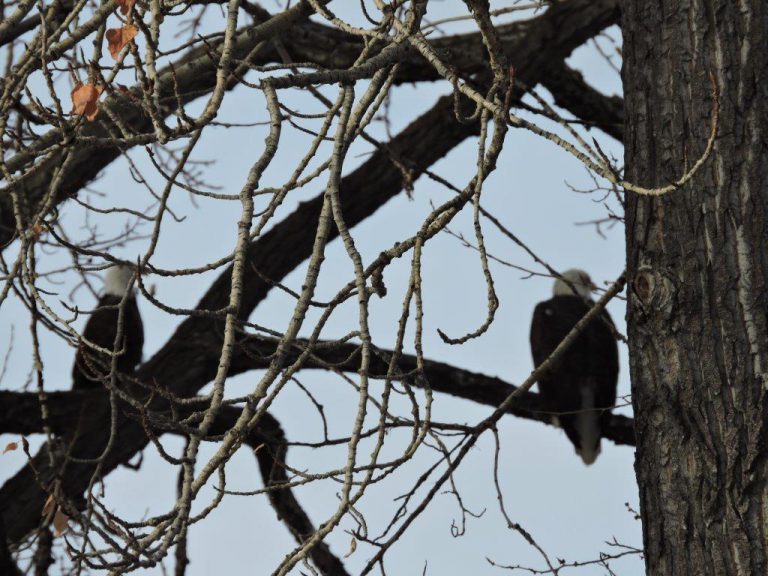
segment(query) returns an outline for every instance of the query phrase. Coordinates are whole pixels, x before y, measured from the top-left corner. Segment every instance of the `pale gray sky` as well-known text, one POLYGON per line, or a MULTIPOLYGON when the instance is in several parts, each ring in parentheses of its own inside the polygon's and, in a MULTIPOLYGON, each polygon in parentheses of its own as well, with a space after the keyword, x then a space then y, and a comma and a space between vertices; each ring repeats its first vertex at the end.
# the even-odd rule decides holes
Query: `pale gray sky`
MULTIPOLYGON (((592 467, 584 466, 561 430, 507 416, 499 427, 502 444, 501 480, 510 517, 526 528, 552 557, 587 561, 610 549, 603 542, 613 539, 640 547, 641 527, 624 505, 638 506, 633 469, 634 450, 603 441, 603 453, 592 467)), ((624 267, 624 230, 618 225, 600 237, 593 227, 574 224, 607 215, 597 196, 572 193, 564 182, 582 189, 592 185, 584 167, 551 143, 519 130, 510 131, 499 165, 485 188, 483 205, 556 268, 584 267, 598 284, 614 280, 624 267)), ((519 384, 533 370, 527 337, 533 306, 550 295, 551 279, 524 279, 519 271, 494 263, 492 267, 501 304, 494 326, 483 337, 456 348, 441 342, 437 328, 455 336, 474 330, 485 319, 485 286, 476 254, 445 233, 427 244, 423 268, 425 299, 425 356, 519 384)), ((534 550, 517 534, 507 529, 498 509, 492 481, 493 441, 487 435, 465 460, 455 477, 466 507, 484 516, 468 519, 465 536, 452 537, 451 524, 462 519, 452 496, 440 495, 387 557, 388 574, 421 574, 426 562, 426 574, 504 574, 485 561, 544 567, 534 550)), ((209 518, 191 529, 189 576, 268 574, 296 544, 263 497, 228 497, 209 518)), ((196 209, 183 191, 177 191, 171 207, 186 219, 179 224, 168 220, 155 263, 170 267, 197 266, 230 252, 234 243, 239 205, 199 201, 196 209)), ((135 520, 165 510, 173 503, 177 475, 149 446, 140 472, 120 468, 106 479, 108 501, 115 511, 135 520)), ((394 242, 415 233, 434 203, 445 201, 449 194, 422 177, 412 200, 401 194, 352 231, 366 263, 394 242)), ((217 160, 205 169, 206 179, 231 192, 239 190, 249 166, 261 151, 265 132, 262 128, 213 131, 195 156, 217 160)), ((399 503, 392 499, 408 491, 415 480, 437 456, 425 448, 414 461, 384 483, 373 487, 360 505, 372 533, 386 525, 399 503)), ((18 302, 8 300, 0 311, 0 354, 6 350, 14 326, 14 344, 2 389, 20 389, 30 368, 28 322, 18 302)), ((353 424, 357 396, 333 375, 306 371, 300 379, 325 403, 331 436, 347 435, 353 424)), ((371 322, 375 345, 391 349, 410 263, 404 258, 386 269, 387 298, 373 301, 371 322)), ((303 394, 293 386, 280 395, 272 409, 290 440, 312 440, 321 432, 320 420, 303 394)), ((449 89, 444 83, 394 89, 391 110, 394 130, 400 130, 449 89)), ((115 162, 95 187, 109 196, 91 199, 100 206, 115 202, 143 208, 148 197, 130 177, 125 160, 115 162)), ((181 279, 152 279, 161 300, 182 308, 194 306, 215 275, 181 279)), ((43 346, 46 380, 52 389, 67 389, 74 350, 46 333, 43 346)), ((351 266, 342 245, 337 240, 328 247, 316 299, 329 297, 351 278, 351 266)), ((620 92, 619 76, 590 48, 581 48, 570 60, 594 86, 608 93, 620 92)), ((296 489, 297 496, 317 526, 336 508, 338 484, 324 483, 296 489)), ((140 300, 146 330, 145 359, 160 348, 181 321, 140 300)), ((475 139, 455 149, 433 168, 456 185, 463 186, 475 172, 475 139)), ((263 121, 268 117, 258 92, 240 90, 227 96, 220 120, 263 121)), ((477 424, 491 408, 436 394, 434 420, 477 424)), ((288 462, 297 468, 320 471, 344 464, 345 448, 316 450, 291 449, 288 462)), ((242 449, 227 466, 229 489, 252 490, 262 485, 253 455, 242 449)), ((255 311, 252 320, 278 330, 285 329, 294 301, 275 290, 255 311)), ((281 183, 307 138, 286 125, 280 154, 267 176, 273 183, 281 183)), ((523 251, 497 233, 490 224, 486 226, 488 251, 506 261, 542 272, 523 251)), ((335 314, 323 337, 342 335, 356 326, 356 303, 350 302, 335 314)), ((345 519, 327 540, 337 556, 349 549, 351 520, 345 519)), ((233 396, 249 391, 260 374, 250 373, 229 379, 226 390, 233 396)), ((319 183, 291 195, 276 221, 322 189, 319 183)), ((463 11, 462 1, 430 2, 429 16, 434 19, 463 11)), ((344 563, 355 574, 375 551, 363 544, 344 563)), ((0 458, 2 478, 10 476, 24 463, 18 451, 0 458)), ((643 573, 641 560, 634 558, 615 563, 616 573, 628 576, 643 573)), ((451 229, 472 238, 471 212, 466 211, 453 221, 451 229)), ((73 227, 83 219, 83 209, 68 203, 61 216, 73 227)), ((616 299, 608 308, 619 329, 624 332, 624 303, 616 299)), ((347 173, 364 160, 369 146, 360 144, 348 157, 347 173)), ((621 158, 621 147, 603 133, 593 132, 603 147, 621 158)), ((625 350, 623 346, 619 394, 630 393, 625 350)), ((394 432, 388 435, 386 450, 396 453, 408 436, 394 432)), ((302 265, 284 281, 299 290, 305 269, 302 265)), ((75 278, 66 275, 57 289, 65 301, 75 278)), ((149 173, 145 151, 133 150, 130 156, 149 173)), ((118 255, 134 257, 144 248, 139 243, 125 248, 118 255)), ((334 6, 340 16, 352 17, 351 3, 334 6)), ((181 441, 168 437, 162 443, 177 454, 181 441)), ((81 290, 76 303, 88 308, 93 299, 81 290)), ((600 574, 599 568, 589 567, 565 573, 600 574)), ((45 261, 46 270, 67 260, 61 257, 45 261)), ((445 26, 445 33, 462 31, 462 24, 445 26)), ((210 489, 198 504, 204 505, 214 492, 210 489)), ((0 446, 12 439, 3 435, 0 446)))

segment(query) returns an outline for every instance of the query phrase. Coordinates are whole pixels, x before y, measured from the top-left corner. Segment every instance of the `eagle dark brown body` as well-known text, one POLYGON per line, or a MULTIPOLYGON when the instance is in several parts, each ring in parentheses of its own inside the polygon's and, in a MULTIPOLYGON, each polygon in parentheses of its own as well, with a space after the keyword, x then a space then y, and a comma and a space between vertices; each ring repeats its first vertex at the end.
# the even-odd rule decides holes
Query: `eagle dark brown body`
MULTIPOLYGON (((540 378, 538 384, 544 409, 556 418, 585 464, 592 464, 599 454, 602 431, 610 418, 610 410, 615 404, 619 365, 618 347, 611 319, 607 312, 604 311, 587 325, 555 365, 540 378)), ((545 361, 576 324, 590 309, 589 290, 582 290, 578 296, 570 289, 563 289, 564 284, 556 286, 554 297, 537 305, 534 311, 530 335, 531 349, 536 367, 545 361)), ((586 286, 592 286, 589 277, 581 271, 568 271, 563 276, 567 279, 569 274, 586 286)))
MULTIPOLYGON (((132 269, 125 267, 113 267, 107 273, 105 293, 100 299, 97 307, 88 320, 82 335, 84 339, 102 348, 112 350, 115 345, 119 322, 121 301, 133 275, 132 269)), ((135 296, 132 291, 125 300, 121 336, 117 350, 124 350, 117 358, 116 364, 118 372, 131 375, 141 360, 144 340, 143 325, 135 296)), ((78 349, 72 373, 73 389, 90 389, 102 386, 105 378, 109 377, 112 359, 110 355, 102 353, 82 342, 78 349)))

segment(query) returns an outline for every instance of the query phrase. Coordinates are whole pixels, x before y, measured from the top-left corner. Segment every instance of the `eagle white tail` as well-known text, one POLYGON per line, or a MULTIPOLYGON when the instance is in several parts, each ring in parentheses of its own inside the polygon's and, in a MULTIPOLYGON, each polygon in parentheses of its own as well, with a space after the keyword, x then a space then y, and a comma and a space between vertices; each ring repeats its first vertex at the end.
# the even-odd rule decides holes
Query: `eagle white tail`
POLYGON ((576 451, 586 465, 594 463, 600 453, 600 428, 599 421, 600 415, 599 411, 595 410, 595 399, 594 388, 588 385, 581 388, 581 409, 577 415, 576 427, 580 438, 580 448, 576 448, 576 451))

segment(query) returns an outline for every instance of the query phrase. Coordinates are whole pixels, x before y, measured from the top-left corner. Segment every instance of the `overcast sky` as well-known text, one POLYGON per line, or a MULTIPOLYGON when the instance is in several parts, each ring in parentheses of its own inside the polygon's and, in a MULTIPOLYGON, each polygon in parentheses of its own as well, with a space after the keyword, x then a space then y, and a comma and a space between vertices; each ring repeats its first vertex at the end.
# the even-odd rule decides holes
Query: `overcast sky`
MULTIPOLYGON (((524 526, 553 558, 588 561, 609 550, 609 539, 641 547, 641 526, 624 504, 638 508, 632 448, 603 441, 603 452, 594 465, 586 468, 561 430, 508 416, 499 425, 502 448, 501 482, 510 518, 524 526)), ((564 151, 526 132, 511 129, 496 172, 488 180, 482 204, 556 269, 584 268, 600 286, 614 280, 624 268, 624 232, 622 226, 601 230, 580 223, 607 216, 601 196, 575 193, 565 183, 585 190, 593 185, 585 169, 564 151)), ((423 268, 425 299, 425 356, 515 383, 523 381, 533 368, 527 339, 534 304, 550 297, 552 280, 538 277, 526 279, 522 272, 496 262, 491 264, 501 305, 495 322, 485 336, 459 347, 443 344, 435 330, 458 336, 476 329, 486 317, 485 286, 477 254, 446 233, 427 244, 423 268)), ((487 434, 462 464, 455 478, 466 507, 482 516, 468 519, 464 536, 453 537, 451 523, 461 524, 461 514, 452 495, 440 495, 387 557, 388 574, 443 574, 505 574, 485 561, 545 567, 533 549, 506 525, 499 511, 492 481, 493 441, 487 434)), ((206 521, 192 527, 190 539, 190 576, 268 574, 296 544, 263 497, 228 497, 206 521)), ((154 262, 171 268, 200 265, 230 252, 234 243, 239 205, 199 201, 194 206, 185 192, 177 191, 171 205, 184 222, 168 221, 154 262)), ((106 478, 108 504, 132 521, 169 509, 175 496, 176 474, 151 447, 146 449, 140 472, 121 468, 106 478)), ((413 200, 401 194, 352 231, 365 262, 417 230, 433 206, 448 199, 450 194, 423 177, 416 184, 413 200)), ((252 162, 263 150, 263 127, 212 131, 194 157, 217 161, 205 169, 205 178, 228 192, 238 191, 252 162)), ((359 507, 373 533, 385 526, 400 503, 392 499, 410 490, 413 482, 437 457, 425 448, 416 459, 386 482, 371 488, 359 507)), ((21 390, 30 369, 28 317, 17 301, 7 301, 0 310, 0 359, 15 334, 2 389, 21 390)), ((357 395, 330 373, 304 372, 300 381, 324 402, 332 436, 347 436, 354 422, 357 395)), ((371 327, 376 346, 392 348, 410 263, 401 258, 386 269, 387 298, 371 301, 371 327)), ((316 440, 323 427, 306 396, 293 386, 279 396, 270 412, 279 419, 290 441, 316 440)), ((130 178, 127 161, 116 161, 92 188, 107 195, 87 194, 94 204, 147 207, 147 193, 130 178)), ((403 128, 450 89, 443 83, 393 89, 391 110, 392 130, 403 128)), ((193 307, 216 275, 181 279, 151 279, 161 300, 179 307, 193 307)), ((328 299, 351 278, 351 265, 339 240, 327 248, 316 300, 328 299)), ((53 389, 67 389, 74 350, 46 333, 43 342, 46 383, 53 389)), ((569 59, 593 85, 608 94, 621 92, 619 76, 588 46, 569 59)), ((144 358, 150 358, 166 341, 181 321, 140 300, 146 335, 144 358)), ((338 483, 316 483, 294 491, 317 526, 337 507, 338 483)), ((264 121, 267 117, 261 96, 251 89, 228 94, 219 121, 264 121)), ((476 139, 456 148, 433 169, 461 188, 475 173, 476 139)), ((491 408, 442 395, 435 396, 434 420, 475 424, 489 414, 491 408)), ((285 125, 281 151, 262 184, 282 184, 307 136, 285 125)), ((255 311, 252 321, 283 331, 295 303, 290 297, 275 290, 255 311)), ((346 452, 342 447, 319 451, 290 449, 288 460, 294 467, 316 472, 342 465, 346 452)), ((229 489, 252 490, 262 485, 253 455, 242 449, 227 466, 229 489)), ((523 251, 486 224, 488 252, 507 262, 544 273, 523 251)), ((339 336, 355 328, 357 303, 350 302, 334 315, 322 337, 339 336)), ((354 523, 347 517, 327 540, 337 556, 347 552, 354 523)), ((462 1, 448 0, 429 4, 430 19, 466 13, 462 1)), ((229 379, 226 392, 235 397, 251 390, 261 374, 254 372, 229 379)), ((303 200, 322 192, 320 181, 290 196, 276 222, 303 200)), ((356 574, 375 551, 362 543, 344 563, 356 574)), ((12 475, 24 462, 18 451, 0 458, 2 478, 12 475)), ((83 210, 71 203, 63 208, 62 217, 74 231, 83 222, 83 210)), ((633 558, 615 563, 616 573, 626 576, 643 573, 641 560, 633 558)), ((68 302, 75 276, 63 276, 48 287, 68 302)), ((472 239, 471 211, 465 210, 449 227, 472 239)), ((349 154, 345 174, 364 161, 371 148, 361 143, 349 154)), ((608 308, 620 331, 625 332, 624 302, 616 299, 608 308)), ((626 349, 623 345, 619 395, 630 393, 626 349)), ((386 451, 394 455, 409 435, 395 432, 388 435, 386 451)), ((621 158, 621 147, 608 136, 593 131, 604 149, 621 158)), ((134 258, 146 246, 139 242, 115 251, 115 255, 134 258)), ((300 266, 284 282, 299 291, 306 268, 300 266)), ((339 16, 357 18, 353 3, 334 5, 339 16)), ((80 290, 73 301, 86 308, 93 306, 93 296, 80 290)), ((51 269, 68 261, 64 255, 53 255, 40 266, 51 269)), ((130 152, 137 165, 150 172, 145 151, 130 152)), ((170 436, 162 441, 175 454, 183 445, 170 436)), ((460 32, 462 23, 444 26, 443 33, 460 32)), ((600 574, 597 567, 565 573, 600 574)), ((197 504, 202 507, 214 493, 209 489, 197 504)), ((0 446, 13 439, 3 435, 0 446)), ((618 411, 631 415, 629 406, 618 411)))

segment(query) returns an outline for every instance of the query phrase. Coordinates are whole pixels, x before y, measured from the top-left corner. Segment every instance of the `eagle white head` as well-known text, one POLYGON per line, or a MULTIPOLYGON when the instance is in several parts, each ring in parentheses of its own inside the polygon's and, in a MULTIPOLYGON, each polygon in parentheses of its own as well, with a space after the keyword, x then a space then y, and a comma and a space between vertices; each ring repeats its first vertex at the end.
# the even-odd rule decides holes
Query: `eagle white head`
POLYGON ((134 276, 134 269, 130 266, 119 264, 109 268, 105 277, 105 294, 120 297, 124 296, 134 276))
POLYGON ((561 278, 556 278, 553 288, 553 296, 571 296, 576 295, 581 297, 586 300, 591 300, 591 293, 596 287, 589 276, 585 271, 578 269, 569 269, 561 274, 561 278))

